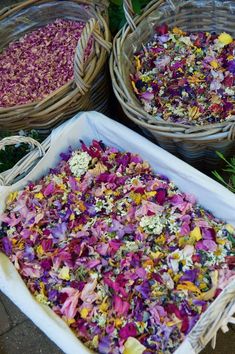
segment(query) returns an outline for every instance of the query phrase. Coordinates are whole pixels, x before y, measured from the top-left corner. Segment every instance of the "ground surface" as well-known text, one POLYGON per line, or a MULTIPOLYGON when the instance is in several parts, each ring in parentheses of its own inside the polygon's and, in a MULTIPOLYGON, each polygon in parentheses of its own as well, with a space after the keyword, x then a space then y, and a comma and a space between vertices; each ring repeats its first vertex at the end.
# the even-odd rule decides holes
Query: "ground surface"
MULTIPOLYGON (((0 294, 0 354, 62 354, 62 351, 54 344, 21 312, 16 307, 10 300, 1 293, 0 294)), ((228 334, 224 335, 219 333, 217 341, 217 348, 213 351, 208 344, 208 346, 201 354, 235 354, 235 330, 233 327, 228 334)), ((20 0, 16 1, 6 0, 0 0, 0 8, 3 8, 16 2, 21 2, 20 0)), ((81 353, 73 353, 77 354, 81 353)))

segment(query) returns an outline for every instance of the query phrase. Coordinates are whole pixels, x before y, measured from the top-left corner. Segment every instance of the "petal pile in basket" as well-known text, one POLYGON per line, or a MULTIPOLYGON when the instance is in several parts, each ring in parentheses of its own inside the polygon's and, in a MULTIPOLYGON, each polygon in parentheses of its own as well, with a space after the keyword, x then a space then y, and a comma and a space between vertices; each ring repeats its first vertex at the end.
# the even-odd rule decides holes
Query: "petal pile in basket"
POLYGON ((204 32, 185 32, 176 27, 169 31, 167 24, 163 24, 157 28, 152 40, 146 44, 142 50, 137 52, 135 56, 135 74, 131 75, 132 83, 135 93, 144 106, 145 111, 153 115, 168 121, 186 124, 199 125, 211 123, 219 123, 231 117, 235 111, 234 102, 235 86, 234 82, 235 76, 235 42, 230 34, 224 33, 218 35, 214 33, 204 32))
POLYGON ((36 183, 31 182, 25 189, 11 194, 8 199, 5 213, 1 215, 0 246, 16 267, 29 289, 39 301, 50 306, 55 312, 65 320, 78 337, 88 347, 100 353, 173 353, 196 323, 201 315, 229 282, 235 278, 234 261, 235 232, 233 227, 222 222, 197 204, 193 196, 181 192, 167 177, 154 173, 147 162, 143 161, 140 156, 126 152, 120 152, 115 148, 105 146, 100 142, 94 141, 89 147, 82 143, 80 150, 67 152, 61 155, 62 160, 58 166, 36 183))
MULTIPOLYGON (((26 34, 17 41, 10 43, 8 47, 0 55, 0 107, 8 107, 33 102, 43 98, 73 79, 74 75, 74 60, 75 50, 85 24, 84 22, 80 22, 63 19, 57 19, 56 21, 27 34, 26 34)), ((86 50, 88 55, 91 48, 91 44, 86 50)))
POLYGON ((81 111, 93 110, 105 112, 109 110, 108 102, 110 90, 108 84, 108 77, 105 63, 111 47, 109 30, 107 21, 108 1, 100 1, 82 0, 59 1, 55 0, 34 0, 32 1, 24 1, 0 14, 0 30, 5 35, 0 37, 0 74, 0 129, 9 132, 15 132, 21 130, 37 129, 42 136, 48 135, 52 128, 81 111))

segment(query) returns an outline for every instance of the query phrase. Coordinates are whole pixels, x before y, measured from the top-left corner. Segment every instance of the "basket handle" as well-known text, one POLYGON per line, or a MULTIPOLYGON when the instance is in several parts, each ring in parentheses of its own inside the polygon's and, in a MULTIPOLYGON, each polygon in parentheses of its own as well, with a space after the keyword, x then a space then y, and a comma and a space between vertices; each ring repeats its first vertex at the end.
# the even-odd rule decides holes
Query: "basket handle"
POLYGON ((80 38, 78 42, 75 54, 74 65, 74 80, 81 94, 85 94, 90 88, 93 77, 88 72, 90 60, 90 56, 85 60, 85 52, 89 41, 92 35, 94 39, 94 46, 98 46, 99 49, 107 51, 109 53, 112 46, 110 42, 104 39, 100 34, 100 28, 97 20, 91 18, 86 24, 83 30, 80 38))
MULTIPOLYGON (((20 10, 27 8, 28 6, 35 5, 39 5, 44 3, 48 1, 46 0, 27 0, 21 3, 11 5, 0 10, 0 20, 1 20, 7 17, 13 13, 20 10)), ((107 0, 94 0, 96 1, 90 0, 71 0, 79 4, 81 4, 91 6, 96 6, 102 10, 107 10, 109 5, 109 1, 107 0)), ((64 0, 62 1, 66 1, 68 0, 64 0)))
MULTIPOLYGON (((231 324, 235 325, 235 303, 234 303, 231 308, 226 319, 222 322, 220 329, 221 329, 223 333, 227 333, 229 330, 229 329, 228 325, 231 324)), ((212 339, 212 340, 211 344, 213 349, 215 349, 217 336, 217 331, 212 339)))
MULTIPOLYGON (((132 31, 134 31, 136 28, 136 22, 141 16, 135 14, 133 7, 132 0, 123 0, 123 7, 126 20, 132 31)), ((162 0, 155 1, 157 0, 153 0, 142 10, 142 14, 149 13, 151 12, 152 8, 156 8, 161 5, 164 1, 162 0)), ((176 7, 174 3, 175 0, 165 0, 165 1, 174 11, 176 8, 176 7)))
POLYGON ((136 28, 135 22, 134 21, 135 13, 133 7, 132 0, 123 0, 123 8, 125 17, 128 24, 131 28, 133 32, 136 28))
POLYGON ((32 138, 23 136, 10 136, 12 137, 7 137, 1 140, 0 143, 0 150, 4 150, 6 146, 14 145, 22 143, 24 143, 28 144, 33 147, 37 147, 37 149, 34 154, 32 152, 28 154, 15 164, 15 166, 9 170, 2 173, 0 173, 0 185, 6 186, 12 184, 16 177, 22 174, 22 170, 24 173, 28 171, 39 157, 43 157, 45 154, 45 150, 43 146, 37 141, 32 138))
POLYGON ((230 323, 235 324, 235 280, 233 280, 223 291, 215 301, 217 305, 212 304, 202 316, 200 322, 196 324, 195 328, 188 334, 188 339, 194 349, 198 349, 195 351, 198 353, 205 348, 206 345, 212 340, 212 348, 214 348, 216 344, 216 338, 217 332, 221 329, 224 333, 229 330, 228 325, 230 323))

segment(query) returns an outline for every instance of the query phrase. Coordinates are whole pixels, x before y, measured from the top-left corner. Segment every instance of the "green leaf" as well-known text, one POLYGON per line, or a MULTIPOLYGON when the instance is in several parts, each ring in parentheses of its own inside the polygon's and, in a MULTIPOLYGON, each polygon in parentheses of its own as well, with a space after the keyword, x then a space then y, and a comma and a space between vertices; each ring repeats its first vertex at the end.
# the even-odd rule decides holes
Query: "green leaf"
POLYGON ((235 176, 234 174, 231 178, 232 183, 235 188, 235 176))
POLYGON ((226 172, 232 172, 230 173, 235 174, 235 168, 227 168, 225 169, 222 170, 226 172))
POLYGON ((230 163, 231 161, 231 163, 234 167, 235 169, 235 157, 231 158, 230 163))
POLYGON ((141 14, 141 4, 139 0, 132 0, 133 8, 135 13, 137 14, 141 14))
POLYGON ((235 238, 231 235, 229 233, 227 237, 230 242, 234 245, 235 245, 235 238))
POLYGON ((112 0, 110 1, 113 5, 114 4, 118 6, 122 6, 123 2, 123 0, 112 0))
POLYGON ((221 152, 217 151, 216 150, 216 154, 223 160, 228 163, 229 163, 221 152))
POLYGON ((213 175, 220 181, 224 184, 227 185, 227 183, 220 174, 216 171, 212 171, 213 175))

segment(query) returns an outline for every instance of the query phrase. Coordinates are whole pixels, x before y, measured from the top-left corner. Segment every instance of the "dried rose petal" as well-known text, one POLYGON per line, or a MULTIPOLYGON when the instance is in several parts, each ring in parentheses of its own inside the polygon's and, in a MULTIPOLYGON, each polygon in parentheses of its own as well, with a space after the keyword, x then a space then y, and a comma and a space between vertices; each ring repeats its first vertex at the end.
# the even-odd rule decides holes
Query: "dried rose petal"
MULTIPOLYGON (((8 107, 30 103, 42 99, 68 82, 73 79, 73 70, 75 50, 82 31, 86 23, 62 19, 58 19, 51 23, 26 34, 17 41, 10 43, 0 55, 0 107, 8 107)), ((91 40, 86 51, 86 55, 89 55, 91 48, 91 40)))

